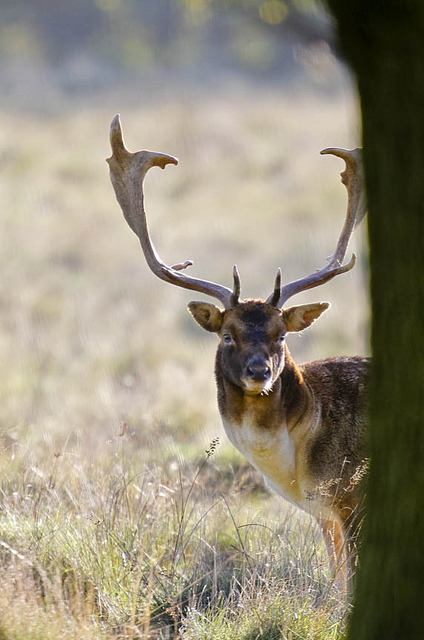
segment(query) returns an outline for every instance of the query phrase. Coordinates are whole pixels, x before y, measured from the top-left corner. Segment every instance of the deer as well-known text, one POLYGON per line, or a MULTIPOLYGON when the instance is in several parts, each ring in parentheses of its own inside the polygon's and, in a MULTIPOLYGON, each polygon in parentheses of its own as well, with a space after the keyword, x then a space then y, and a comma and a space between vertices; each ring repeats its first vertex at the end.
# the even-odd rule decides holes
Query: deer
POLYGON ((212 297, 224 308, 205 301, 191 301, 187 307, 195 321, 205 330, 216 334, 219 340, 215 361, 215 375, 219 411, 225 431, 231 443, 263 475, 267 485, 286 500, 315 517, 323 535, 333 579, 345 593, 349 592, 357 561, 357 536, 363 514, 364 482, 367 468, 366 445, 367 436, 366 403, 369 359, 360 356, 329 358, 299 365, 294 362, 286 343, 287 334, 302 331, 314 323, 331 305, 327 302, 316 302, 287 307, 286 302, 300 292, 317 287, 353 269, 356 259, 355 253, 346 264, 345 256, 351 235, 366 213, 365 191, 360 149, 326 148, 320 154, 332 154, 346 162, 341 177, 347 191, 347 213, 334 253, 323 268, 282 286, 281 268, 277 270, 273 291, 266 299, 240 299, 241 284, 237 266, 233 268, 233 288, 187 275, 183 271, 194 263, 188 260, 169 266, 161 260, 150 238, 144 205, 143 179, 150 168, 179 164, 174 156, 144 150, 133 153, 126 149, 119 114, 112 120, 110 131, 112 154, 108 159, 111 181, 126 222, 139 239, 146 262, 153 274, 165 282, 212 297))

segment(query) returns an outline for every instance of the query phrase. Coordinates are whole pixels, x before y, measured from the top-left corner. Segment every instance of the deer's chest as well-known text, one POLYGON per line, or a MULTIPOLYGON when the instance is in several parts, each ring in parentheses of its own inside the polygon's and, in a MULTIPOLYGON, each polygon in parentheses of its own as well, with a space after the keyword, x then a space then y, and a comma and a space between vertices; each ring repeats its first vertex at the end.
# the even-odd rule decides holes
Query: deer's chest
POLYGON ((296 477, 296 470, 295 447, 285 425, 271 426, 267 427, 262 424, 258 424, 254 414, 246 412, 240 419, 236 420, 223 417, 223 422, 225 430, 229 439, 245 458, 263 474, 268 484, 285 498, 295 503, 299 501, 299 489, 296 477))

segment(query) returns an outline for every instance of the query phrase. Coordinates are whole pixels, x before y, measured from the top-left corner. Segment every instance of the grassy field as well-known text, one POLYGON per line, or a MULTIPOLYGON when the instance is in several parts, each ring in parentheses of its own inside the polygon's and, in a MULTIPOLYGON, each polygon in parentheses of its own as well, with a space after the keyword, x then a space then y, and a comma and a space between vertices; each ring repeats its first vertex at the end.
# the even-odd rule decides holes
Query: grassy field
MULTIPOLYGON (((1 384, 0 435, 1 476, 0 497, 0 640, 39 640, 85 638, 289 639, 334 639, 342 637, 347 607, 329 577, 323 543, 311 519, 265 491, 261 479, 225 440, 216 406, 213 373, 214 336, 205 335, 185 310, 192 295, 155 280, 145 265, 137 241, 124 222, 109 182, 107 167, 109 121, 120 110, 128 147, 152 149, 179 156, 181 165, 150 173, 144 185, 151 229, 161 255, 168 264, 193 258, 192 274, 230 285, 233 264, 238 263, 244 297, 269 295, 278 265, 287 281, 319 268, 334 248, 346 208, 344 187, 340 184, 341 161, 318 154, 326 146, 352 147, 358 144, 354 104, 350 98, 291 95, 256 89, 213 95, 189 93, 178 102, 169 99, 141 104, 118 95, 43 113, 15 112, 3 106, 0 128, 1 215, 0 350, 1 384)), ((366 248, 362 232, 355 239, 359 267, 318 291, 298 296, 298 301, 329 300, 333 308, 313 329, 291 339, 291 352, 300 362, 330 355, 366 353, 368 348, 365 272, 366 248)))

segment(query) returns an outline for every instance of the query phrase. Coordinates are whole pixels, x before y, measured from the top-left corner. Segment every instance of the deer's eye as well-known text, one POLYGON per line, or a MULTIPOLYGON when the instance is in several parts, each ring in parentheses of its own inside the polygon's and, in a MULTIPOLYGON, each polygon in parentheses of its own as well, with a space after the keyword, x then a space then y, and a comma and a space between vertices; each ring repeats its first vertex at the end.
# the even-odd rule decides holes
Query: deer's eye
POLYGON ((277 340, 278 345, 279 344, 282 344, 284 342, 285 338, 285 333, 281 333, 277 340))
POLYGON ((227 332, 223 334, 222 338, 224 343, 227 344, 232 344, 233 341, 231 335, 227 332))

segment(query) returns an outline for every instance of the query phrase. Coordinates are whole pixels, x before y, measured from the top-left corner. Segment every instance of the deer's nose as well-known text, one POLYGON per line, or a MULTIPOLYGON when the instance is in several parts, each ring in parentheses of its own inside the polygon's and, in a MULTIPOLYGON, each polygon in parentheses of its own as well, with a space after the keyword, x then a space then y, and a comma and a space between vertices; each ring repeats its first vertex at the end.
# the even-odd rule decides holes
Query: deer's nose
POLYGON ((267 361, 262 357, 258 356, 251 358, 247 364, 246 371, 247 375, 254 381, 263 381, 267 380, 270 376, 271 370, 267 361))

